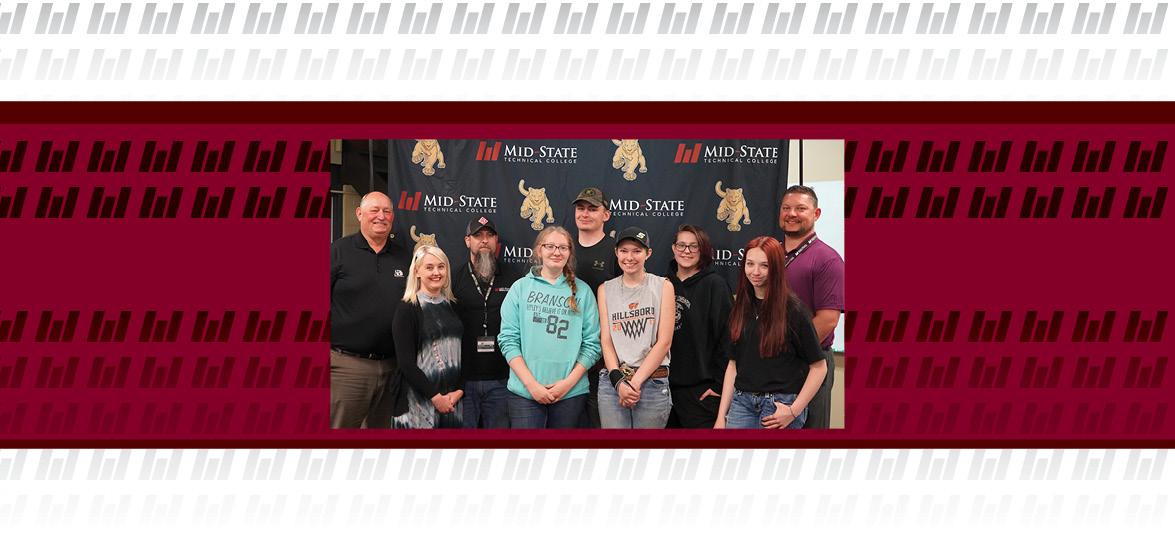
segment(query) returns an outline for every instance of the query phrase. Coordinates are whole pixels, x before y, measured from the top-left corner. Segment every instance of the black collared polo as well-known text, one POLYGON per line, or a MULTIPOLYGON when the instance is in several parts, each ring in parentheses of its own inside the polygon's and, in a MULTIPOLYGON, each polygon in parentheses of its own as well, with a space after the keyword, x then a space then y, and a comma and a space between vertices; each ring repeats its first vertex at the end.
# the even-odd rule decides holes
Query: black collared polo
POLYGON ((337 239, 331 246, 331 345, 354 353, 394 355, 392 325, 396 309, 401 302, 406 284, 406 278, 411 258, 411 251, 391 238, 377 255, 360 232, 337 239))

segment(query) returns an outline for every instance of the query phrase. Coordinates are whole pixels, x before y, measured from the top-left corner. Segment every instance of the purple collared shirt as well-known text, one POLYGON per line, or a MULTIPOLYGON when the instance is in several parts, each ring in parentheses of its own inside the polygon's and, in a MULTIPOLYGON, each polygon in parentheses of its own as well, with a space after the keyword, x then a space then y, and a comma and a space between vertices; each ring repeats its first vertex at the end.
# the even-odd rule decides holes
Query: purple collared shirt
MULTIPOLYGON (((817 237, 786 269, 786 275, 789 287, 814 313, 819 310, 836 310, 844 313, 844 261, 836 251, 817 237)), ((821 343, 821 347, 828 348, 833 344, 834 333, 830 333, 821 343)))

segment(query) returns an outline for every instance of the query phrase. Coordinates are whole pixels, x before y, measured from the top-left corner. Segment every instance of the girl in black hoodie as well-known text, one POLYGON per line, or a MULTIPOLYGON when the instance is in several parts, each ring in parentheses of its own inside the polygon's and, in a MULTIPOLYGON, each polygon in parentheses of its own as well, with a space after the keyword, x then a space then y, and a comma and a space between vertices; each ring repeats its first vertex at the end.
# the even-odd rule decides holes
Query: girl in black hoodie
POLYGON ((673 401, 673 408, 668 427, 710 429, 716 420, 730 343, 727 325, 732 306, 732 293, 725 279, 712 269, 713 251, 708 236, 700 227, 686 224, 679 227, 672 248, 674 257, 667 275, 674 288, 676 300, 674 335, 671 351, 673 363, 669 378, 673 401))

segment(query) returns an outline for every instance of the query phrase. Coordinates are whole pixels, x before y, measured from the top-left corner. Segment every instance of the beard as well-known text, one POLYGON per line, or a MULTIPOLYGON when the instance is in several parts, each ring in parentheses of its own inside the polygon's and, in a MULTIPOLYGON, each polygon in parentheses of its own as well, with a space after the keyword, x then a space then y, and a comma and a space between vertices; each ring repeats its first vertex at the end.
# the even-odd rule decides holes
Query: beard
POLYGON ((496 267, 495 259, 490 251, 486 250, 479 250, 474 256, 474 260, 472 265, 474 273, 479 280, 484 281, 488 281, 494 276, 496 267))
POLYGON ((790 231, 781 227, 785 236, 793 238, 797 238, 806 236, 814 230, 814 224, 808 225, 801 223, 799 225, 799 229, 794 231, 790 231))

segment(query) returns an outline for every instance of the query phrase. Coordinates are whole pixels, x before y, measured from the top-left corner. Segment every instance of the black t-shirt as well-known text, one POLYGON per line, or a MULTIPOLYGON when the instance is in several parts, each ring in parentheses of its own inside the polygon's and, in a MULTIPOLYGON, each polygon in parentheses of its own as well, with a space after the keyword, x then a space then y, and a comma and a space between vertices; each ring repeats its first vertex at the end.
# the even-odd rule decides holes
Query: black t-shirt
POLYGON ((331 345, 356 353, 394 355, 392 326, 395 312, 404 294, 411 251, 390 238, 378 254, 372 249, 362 234, 356 233, 339 239, 331 244, 331 345))
POLYGON ((491 285, 474 279, 470 265, 467 261, 452 275, 452 287, 456 300, 455 307, 464 327, 462 339, 462 365, 463 375, 466 380, 500 380, 509 377, 509 366, 496 346, 496 339, 501 327, 501 305, 510 287, 519 277, 518 271, 499 264, 491 285), (491 353, 479 353, 476 346, 477 338, 487 333, 495 340, 495 351, 491 353), (486 297, 487 285, 490 289, 487 305, 486 297))
POLYGON ((575 250, 576 259, 575 274, 590 286, 592 292, 596 293, 600 285, 620 274, 616 256, 616 240, 610 236, 606 235, 599 242, 590 247, 583 247, 576 239, 575 250))
MULTIPOLYGON (((733 344, 733 358, 736 362, 737 375, 735 381, 735 389, 745 392, 799 394, 807 377, 810 364, 825 359, 812 322, 812 315, 799 299, 792 295, 787 304, 787 336, 785 348, 780 354, 769 358, 761 358, 759 348, 759 323, 752 314, 747 316, 740 340, 733 344)), ((753 303, 752 312, 758 305, 759 301, 752 296, 753 303)))

